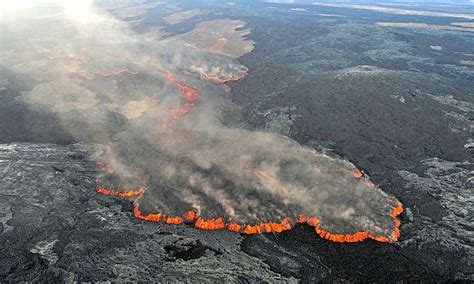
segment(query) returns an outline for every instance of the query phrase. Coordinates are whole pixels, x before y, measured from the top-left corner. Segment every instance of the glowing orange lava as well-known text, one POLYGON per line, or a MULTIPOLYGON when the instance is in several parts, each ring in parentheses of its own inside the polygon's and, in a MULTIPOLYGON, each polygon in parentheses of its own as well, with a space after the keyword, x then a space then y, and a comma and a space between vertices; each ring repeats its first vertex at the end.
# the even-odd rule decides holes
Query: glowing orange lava
POLYGON ((361 178, 363 175, 363 174, 360 170, 356 170, 353 174, 353 176, 357 178, 361 178))
POLYGON ((230 221, 226 224, 226 228, 231 231, 236 232, 240 232, 242 228, 242 225, 239 224, 235 222, 231 221, 230 221))
POLYGON ((184 218, 188 221, 193 221, 195 219, 196 215, 196 213, 192 210, 189 211, 184 214, 184 218))
MULTIPOLYGON (((136 218, 143 220, 154 222, 163 222, 167 224, 181 224, 187 222, 193 222, 196 228, 207 230, 215 230, 226 229, 230 231, 247 234, 278 233, 292 229, 293 220, 290 218, 285 218, 279 222, 266 222, 255 224, 240 224, 234 221, 230 220, 226 222, 221 216, 214 219, 203 219, 194 210, 190 210, 181 216, 177 215, 166 216, 160 212, 145 214, 140 210, 139 198, 145 193, 146 189, 142 187, 133 190, 119 191, 108 189, 99 185, 101 180, 97 178, 97 191, 102 194, 124 197, 139 197, 133 203, 133 213, 136 218)), ((369 238, 381 242, 393 242, 399 239, 400 233, 400 222, 397 218, 403 211, 403 207, 402 203, 398 202, 396 207, 390 212, 386 212, 393 218, 394 225, 394 229, 390 238, 382 236, 375 236, 366 231, 361 231, 351 234, 333 234, 321 228, 320 223, 320 219, 314 216, 309 216, 299 215, 297 219, 297 223, 305 223, 315 228, 315 232, 324 239, 336 242, 358 242, 369 238)), ((195 102, 199 95, 196 89, 190 87, 176 79, 172 73, 168 72, 164 76, 175 85, 180 91, 184 100, 179 108, 170 109, 164 125, 168 127, 170 123, 185 114, 195 109, 195 102)), ((211 76, 203 76, 205 79, 222 83, 239 79, 247 74, 247 69, 239 76, 223 79, 211 76)), ((104 173, 110 174, 114 172, 112 168, 107 168, 105 162, 100 161, 96 163, 104 173)), ((264 171, 256 170, 253 173, 258 177, 265 178, 274 178, 264 171)), ((361 178, 364 174, 357 168, 353 175, 356 178, 361 178)), ((114 73, 102 73, 98 72, 93 75, 109 76, 114 73)), ((373 182, 367 181, 367 187, 374 187, 373 182)), ((311 148, 310 153, 316 156, 317 152, 311 148)), ((118 72, 129 72, 127 68, 118 72)))
POLYGON ((184 219, 183 218, 179 216, 174 216, 176 217, 167 217, 165 221, 166 224, 179 224, 183 223, 184 219))
POLYGON ((201 77, 206 80, 211 81, 213 81, 222 84, 233 81, 237 81, 246 76, 248 72, 248 69, 245 68, 240 71, 238 75, 231 75, 227 77, 223 78, 220 77, 216 75, 209 75, 202 71, 200 73, 201 77))
POLYGON ((167 115, 163 118, 162 127, 165 129, 169 129, 172 122, 177 120, 185 114, 195 109, 196 105, 196 100, 200 97, 196 89, 192 88, 181 82, 177 80, 171 72, 166 72, 165 77, 177 87, 180 91, 184 100, 181 104, 179 108, 170 108, 167 115))
POLYGON ((104 187, 98 186, 96 186, 96 188, 97 192, 98 192, 105 195, 111 195, 123 197, 131 197, 141 195, 145 192, 145 189, 142 187, 136 189, 124 191, 118 191, 109 189, 104 187))
POLYGON ((178 81, 171 72, 167 72, 165 75, 166 78, 177 86, 180 90, 183 95, 188 99, 194 99, 198 97, 198 93, 195 89, 190 87, 183 83, 178 81))
POLYGON ((388 243, 397 241, 400 235, 400 231, 399 229, 401 222, 397 218, 403 211, 403 206, 401 202, 397 202, 397 206, 393 209, 390 215, 394 220, 394 230, 392 233, 391 238, 387 238, 383 236, 375 236, 366 231, 360 231, 353 234, 333 234, 326 231, 322 229, 318 226, 315 227, 316 232, 323 238, 335 242, 359 242, 369 238, 381 242, 386 242, 388 243))
POLYGON ((319 218, 315 217, 307 217, 301 214, 298 217, 298 223, 305 223, 309 224, 309 225, 314 227, 318 225, 320 221, 319 218))
POLYGON ((222 217, 220 217, 216 219, 208 219, 206 220, 199 217, 196 221, 195 223, 195 227, 206 230, 216 230, 223 229, 226 227, 222 217))
POLYGON ((262 223, 254 225, 246 225, 244 229, 244 233, 247 234, 253 234, 270 233, 274 232, 279 233, 283 231, 290 230, 291 228, 291 218, 284 218, 280 223, 270 222, 266 223, 262 223))
MULTIPOLYGON (((163 221, 167 224, 181 224, 187 221, 192 221, 196 220, 194 224, 196 228, 207 230, 215 230, 226 229, 230 231, 247 234, 278 233, 292 229, 293 220, 290 218, 285 218, 280 222, 267 222, 251 225, 250 224, 244 225, 231 220, 226 223, 222 217, 211 219, 202 219, 193 209, 180 216, 166 216, 160 212, 156 213, 143 214, 140 210, 140 203, 136 200, 133 204, 134 217, 144 220, 154 222, 159 222, 163 221)), ((381 242, 393 242, 399 239, 400 233, 399 227, 401 223, 397 218, 403 211, 403 207, 402 203, 398 202, 396 207, 390 212, 390 216, 394 219, 394 230, 390 239, 383 236, 375 236, 366 231, 361 231, 351 234, 334 234, 324 230, 319 226, 320 219, 316 217, 307 217, 303 215, 298 215, 297 223, 305 223, 315 228, 316 233, 323 238, 335 242, 359 242, 369 238, 381 242)), ((119 191, 111 190, 97 185, 97 191, 105 195, 113 195, 123 197, 127 197, 142 196, 145 192, 145 188, 140 188, 136 190, 126 191, 119 191)), ((100 183, 100 179, 97 179, 97 183, 100 183)))

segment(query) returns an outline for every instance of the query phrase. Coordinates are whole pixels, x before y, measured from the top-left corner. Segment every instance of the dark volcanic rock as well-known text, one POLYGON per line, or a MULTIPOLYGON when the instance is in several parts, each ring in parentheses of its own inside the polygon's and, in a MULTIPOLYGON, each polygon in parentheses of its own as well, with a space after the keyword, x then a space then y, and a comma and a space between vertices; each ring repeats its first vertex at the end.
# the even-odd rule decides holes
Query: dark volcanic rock
POLYGON ((402 222, 400 242, 392 245, 382 245, 371 242, 353 245, 324 243, 320 244, 302 227, 274 238, 248 237, 241 246, 246 251, 264 251, 273 248, 272 253, 264 253, 260 256, 276 271, 303 279, 312 273, 303 273, 307 264, 321 262, 331 271, 330 275, 352 281, 388 281, 473 280, 472 261, 472 193, 472 114, 474 110, 473 97, 473 69, 445 63, 437 55, 427 51, 431 41, 450 49, 444 57, 457 58, 452 50, 455 41, 457 48, 472 50, 472 36, 462 33, 422 32, 415 30, 387 30, 373 27, 380 15, 370 13, 363 21, 349 10, 333 9, 331 13, 346 16, 342 18, 317 19, 318 8, 305 7, 310 11, 296 15, 282 12, 289 7, 282 5, 272 12, 256 9, 251 12, 239 11, 252 30, 249 38, 258 43, 253 51, 239 60, 250 69, 249 75, 241 81, 230 84, 234 101, 242 106, 241 124, 250 129, 262 129, 284 133, 301 143, 314 147, 329 148, 336 153, 352 161, 374 180, 383 190, 394 195, 403 202, 406 209, 402 222), (284 255, 301 250, 309 255, 310 261, 303 257, 289 268, 280 263, 275 255, 284 255), (292 236, 282 241, 282 236, 292 236))
MULTIPOLYGON (((416 224, 402 226, 402 232, 408 231, 400 243, 390 245, 369 241, 353 244, 337 244, 321 239, 310 226, 300 225, 288 232, 244 237, 227 231, 201 231, 187 225, 178 226, 144 222, 133 217, 130 201, 103 196, 95 192, 96 167, 94 162, 88 160, 80 145, 62 146, 47 144, 6 144, 0 146, 0 163, 3 181, 0 201, 2 234, 0 240, 5 245, 1 247, 0 276, 2 281, 25 281, 30 280, 53 281, 155 280, 160 279, 178 280, 193 279, 200 281, 271 281, 282 280, 292 282, 299 278, 302 282, 332 281, 426 281, 441 280, 441 275, 450 272, 441 270, 437 273, 430 272, 427 267, 437 266, 443 270, 444 258, 423 259, 423 256, 434 252, 435 236, 456 240, 460 236, 451 236, 426 221, 423 228, 416 224), (439 232, 431 236, 428 230, 434 228, 439 232)), ((460 252, 459 264, 464 266, 466 275, 470 273, 470 251, 460 252)), ((454 165, 439 161, 427 161, 428 165, 435 168, 427 173, 433 174, 441 168, 447 170, 454 165)), ((457 165, 458 170, 450 173, 460 178, 452 179, 445 177, 440 183, 450 180, 462 182, 465 177, 463 165, 457 165)), ((452 241, 444 246, 447 254, 461 247, 452 241)), ((408 173, 400 173, 413 183, 420 182, 422 178, 408 173)), ((465 223, 464 228, 468 231, 469 225, 465 223)), ((463 245, 468 245, 466 238, 463 245)))
POLYGON ((87 160, 79 145, 61 146, 46 144, 2 144, 0 148, 0 169, 2 182, 0 186, 0 241, 2 245, 0 249, 0 281, 38 281, 51 282, 74 281, 123 281, 144 280, 177 281, 191 279, 201 282, 214 281, 237 281, 242 278, 257 281, 295 281, 290 278, 281 277, 260 260, 240 251, 241 236, 227 231, 206 232, 185 225, 177 226, 144 222, 133 217, 131 202, 100 195, 95 192, 96 163, 87 160))
POLYGON ((409 259, 400 252, 396 245, 381 244, 374 241, 366 241, 361 243, 347 244, 338 244, 325 241, 314 234, 314 229, 306 225, 298 225, 293 230, 276 235, 252 236, 246 238, 242 244, 242 249, 252 255, 261 258, 275 271, 286 276, 293 276, 307 283, 313 283, 317 281, 327 281, 344 280, 352 282, 417 282, 422 281, 427 282, 441 280, 439 276, 429 272, 421 265, 409 259))
MULTIPOLYGON (((244 236, 226 231, 200 231, 189 225, 177 226, 146 222, 133 218, 131 200, 99 195, 95 190, 96 167, 84 145, 60 146, 81 140, 91 144, 120 132, 125 120, 112 112, 99 121, 92 119, 94 113, 79 114, 71 112, 61 118, 35 104, 27 106, 17 99, 40 82, 26 74, 0 66, 0 143, 23 142, 56 144, 0 144, 0 282, 149 281, 176 282, 337 282, 440 282, 459 281, 474 282, 473 245, 473 160, 474 68, 460 64, 461 60, 471 60, 474 53, 474 37, 469 32, 382 28, 375 25, 377 21, 410 22, 426 21, 431 24, 449 24, 453 18, 396 15, 369 11, 308 5, 305 11, 291 11, 292 6, 253 1, 236 1, 230 10, 226 1, 175 1, 182 9, 203 8, 214 11, 163 28, 169 34, 189 32, 199 21, 227 17, 244 21, 251 32, 247 37, 256 43, 254 51, 238 59, 250 72, 240 81, 227 83, 232 89, 230 96, 240 110, 221 118, 229 124, 284 134, 305 145, 331 151, 352 161, 381 188, 404 202, 400 241, 393 244, 383 244, 372 241, 352 244, 338 244, 323 240, 309 226, 301 225, 280 234, 244 236), (97 130, 100 135, 87 135, 81 132, 88 127, 97 130), (433 45, 440 46, 443 50, 433 50, 433 45)), ((128 18, 137 30, 146 31, 154 25, 166 25, 162 18, 177 9, 176 5, 151 9, 141 17, 128 18)), ((113 89, 102 79, 84 84, 96 85, 104 92, 117 91, 127 98, 142 99, 143 92, 132 93, 124 80, 113 89)), ((15 40, 7 40, 2 48, 8 52, 15 40)), ((131 87, 141 85, 147 81, 132 82, 131 87)), ((106 95, 97 95, 106 102, 106 95)))

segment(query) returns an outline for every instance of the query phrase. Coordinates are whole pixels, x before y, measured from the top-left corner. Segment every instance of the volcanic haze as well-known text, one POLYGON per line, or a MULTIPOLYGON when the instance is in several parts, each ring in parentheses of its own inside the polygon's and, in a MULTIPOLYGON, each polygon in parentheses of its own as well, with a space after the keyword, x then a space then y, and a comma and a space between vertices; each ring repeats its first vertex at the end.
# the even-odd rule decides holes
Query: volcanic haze
POLYGON ((168 223, 194 222, 197 227, 214 229, 227 228, 237 232, 254 233, 287 230, 295 222, 306 222, 313 226, 319 235, 333 241, 358 241, 368 238, 384 241, 395 241, 399 236, 397 215, 402 211, 401 203, 372 183, 349 161, 315 151, 281 135, 232 127, 223 122, 228 112, 239 110, 231 103, 229 89, 222 83, 253 75, 237 59, 221 54, 207 53, 173 38, 150 41, 110 13, 84 2, 73 9, 60 3, 25 7, 15 7, 1 19, 2 37, 1 64, 11 71, 21 74, 35 82, 31 90, 22 94, 18 101, 35 111, 51 113, 59 119, 63 128, 78 141, 101 144, 94 155, 104 172, 98 178, 98 192, 135 198, 135 216, 152 221, 164 221, 168 223), (206 227, 207 222, 215 226, 206 227))

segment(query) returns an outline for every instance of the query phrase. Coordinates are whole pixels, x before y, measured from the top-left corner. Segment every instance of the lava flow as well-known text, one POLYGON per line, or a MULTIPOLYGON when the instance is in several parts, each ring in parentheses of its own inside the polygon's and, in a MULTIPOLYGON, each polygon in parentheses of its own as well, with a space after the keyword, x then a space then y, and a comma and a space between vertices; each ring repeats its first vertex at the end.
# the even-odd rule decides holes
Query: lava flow
MULTIPOLYGON (((131 197, 138 197, 133 203, 133 211, 135 217, 146 221, 157 222, 163 222, 167 224, 173 224, 192 223, 197 228, 207 230, 215 230, 226 229, 234 232, 246 234, 277 233, 283 232, 291 229, 294 222, 291 218, 285 218, 278 222, 266 222, 252 225, 250 224, 240 224, 232 220, 226 221, 221 217, 213 219, 203 219, 194 210, 190 210, 181 216, 177 215, 166 215, 160 212, 144 214, 140 209, 140 205, 139 200, 146 191, 143 187, 133 190, 118 191, 109 189, 99 185, 101 180, 97 179, 97 192, 106 195, 110 195, 130 198, 131 197)), ((333 234, 321 228, 319 218, 313 216, 309 217, 300 214, 295 223, 305 223, 315 228, 315 232, 321 237, 327 240, 335 242, 359 242, 369 238, 381 242, 393 242, 399 239, 400 233, 400 222, 397 218, 403 211, 403 206, 399 201, 397 205, 389 214, 393 219, 395 228, 390 238, 373 235, 366 231, 361 231, 351 234, 333 234)), ((99 164, 104 173, 108 172, 104 162, 100 162, 99 164)))
MULTIPOLYGON (((289 218, 284 218, 279 222, 266 222, 255 224, 241 224, 231 220, 226 221, 223 217, 219 217, 212 219, 205 219, 197 212, 190 210, 182 215, 167 215, 161 212, 157 212, 145 214, 141 211, 139 201, 147 190, 142 187, 133 190, 119 191, 109 189, 99 185, 102 181, 97 178, 97 191, 102 194, 124 197, 135 197, 133 204, 133 213, 135 217, 144 220, 154 222, 163 222, 167 224, 174 224, 191 223, 197 228, 207 230, 215 230, 226 229, 234 232, 246 234, 277 233, 290 230, 295 223, 305 223, 314 228, 316 233, 323 238, 335 242, 358 242, 369 238, 381 242, 393 242, 399 239, 400 233, 400 222, 397 218, 403 211, 403 205, 399 202, 391 211, 386 213, 393 219, 394 229, 389 237, 374 235, 366 231, 358 231, 352 234, 335 234, 327 231, 322 228, 320 219, 314 216, 309 216, 299 215, 296 220, 289 218)), ((171 122, 179 118, 183 115, 195 109, 195 103, 199 95, 196 89, 192 88, 176 79, 172 73, 168 72, 164 76, 180 90, 181 95, 184 99, 181 104, 180 108, 170 109, 168 114, 165 118, 165 127, 169 127, 171 122)), ((98 162, 104 174, 109 174, 113 173, 113 169, 106 167, 105 162, 98 162)), ((273 176, 263 171, 256 170, 254 173, 257 177, 268 178, 273 176)), ((354 166, 353 178, 360 179, 364 177, 364 174, 354 166)), ((217 82, 225 82, 240 78, 241 77, 230 77, 217 82)), ((206 76, 207 80, 214 80, 217 78, 206 76)), ((367 184, 373 187, 373 183, 367 180, 367 184)), ((315 150, 310 150, 311 154, 316 154, 315 150)))
POLYGON ((225 83, 233 81, 237 81, 246 76, 248 72, 248 70, 249 69, 245 68, 241 70, 240 70, 238 75, 231 75, 223 78, 218 76, 219 75, 209 75, 202 71, 199 72, 202 78, 209 81, 213 81, 221 84, 225 84, 225 83))
POLYGON ((180 91, 184 100, 181 104, 179 108, 170 108, 168 113, 165 117, 163 121, 162 127, 169 130, 171 122, 175 121, 185 114, 195 109, 196 101, 199 95, 196 89, 192 88, 185 84, 177 80, 171 72, 166 72, 165 77, 177 87, 180 91))
POLYGON ((104 195, 111 195, 123 197, 131 197, 141 195, 145 192, 145 188, 141 187, 137 189, 122 191, 118 191, 109 189, 104 187, 98 186, 96 186, 96 191, 104 195))
POLYGON ((399 228, 401 224, 397 217, 399 215, 403 212, 403 206, 399 201, 396 206, 390 214, 394 221, 394 229, 390 238, 382 236, 377 236, 373 235, 366 231, 359 231, 355 233, 351 234, 334 234, 324 230, 318 225, 319 221, 316 217, 311 217, 307 219, 303 216, 301 216, 299 222, 305 222, 314 227, 317 234, 323 238, 335 242, 349 242, 347 243, 359 242, 369 238, 381 242, 386 242, 388 243, 397 241, 400 235, 400 231, 399 228))

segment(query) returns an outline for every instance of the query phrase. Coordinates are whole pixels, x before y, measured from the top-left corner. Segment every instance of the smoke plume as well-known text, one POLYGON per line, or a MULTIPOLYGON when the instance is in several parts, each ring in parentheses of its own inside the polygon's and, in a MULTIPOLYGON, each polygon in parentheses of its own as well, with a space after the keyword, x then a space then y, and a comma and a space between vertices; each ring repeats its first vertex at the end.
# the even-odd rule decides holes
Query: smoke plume
POLYGON ((34 87, 16 98, 19 103, 33 110, 54 114, 64 128, 78 141, 103 144, 105 150, 96 156, 103 173, 98 179, 98 191, 104 194, 135 198, 135 216, 152 221, 164 221, 168 223, 194 222, 197 227, 208 229, 227 228, 234 231, 253 233, 287 230, 295 222, 306 222, 315 227, 318 234, 333 241, 359 241, 369 237, 383 242, 397 240, 399 222, 395 218, 401 211, 401 204, 372 183, 349 161, 319 153, 288 138, 276 134, 233 128, 224 123, 227 113, 239 110, 231 101, 228 87, 223 84, 247 76, 248 70, 236 60, 223 55, 202 52, 191 46, 168 39, 151 41, 133 30, 130 24, 112 16, 114 10, 99 8, 83 1, 64 1, 38 5, 5 6, 1 23, 1 65, 12 72, 26 75, 35 82, 34 87))

